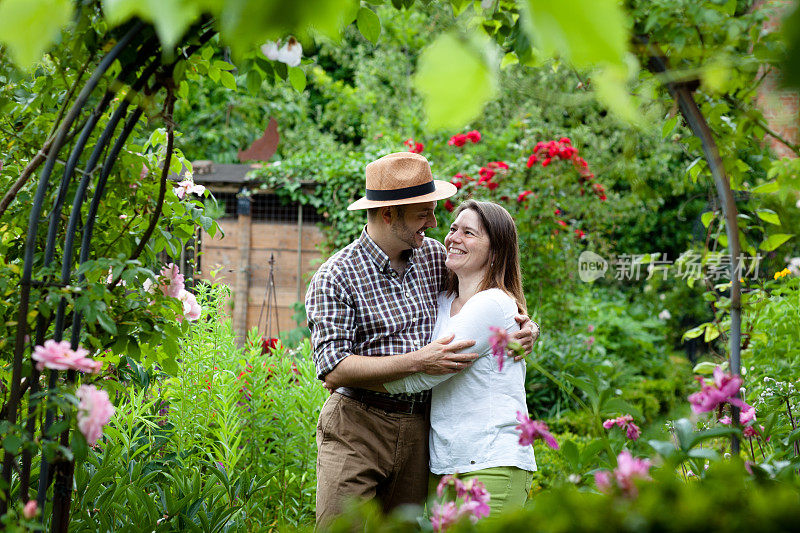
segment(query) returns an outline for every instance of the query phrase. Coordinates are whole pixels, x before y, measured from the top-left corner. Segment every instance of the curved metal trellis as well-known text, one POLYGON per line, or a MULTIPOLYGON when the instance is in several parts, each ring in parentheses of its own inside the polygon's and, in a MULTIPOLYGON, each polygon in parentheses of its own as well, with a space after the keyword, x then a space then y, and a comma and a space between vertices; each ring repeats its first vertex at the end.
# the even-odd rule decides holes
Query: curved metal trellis
MULTIPOLYGON (((33 281, 33 271, 40 217, 58 155, 78 131, 71 129, 115 60, 122 61, 121 72, 109 87, 122 87, 132 75, 139 74, 122 101, 115 109, 95 143, 73 197, 71 210, 65 233, 61 261, 61 275, 57 285, 64 286, 72 281, 75 251, 79 253, 78 266, 90 258, 95 220, 100 210, 108 179, 123 147, 145 110, 139 106, 129 113, 130 105, 138 93, 154 94, 166 88, 167 93, 164 118, 168 131, 167 157, 163 164, 158 208, 134 254, 134 259, 142 252, 161 214, 172 148, 172 108, 174 104, 174 87, 171 75, 177 62, 187 59, 217 34, 208 21, 191 29, 185 39, 186 45, 176 61, 165 64, 153 32, 138 20, 128 24, 112 48, 107 52, 85 84, 59 125, 40 176, 31 208, 25 245, 18 314, 18 326, 12 363, 12 377, 9 398, 4 410, 6 420, 12 425, 16 424, 24 393, 29 393, 26 432, 32 437, 36 428, 36 415, 42 392, 39 387, 40 375, 30 359, 31 373, 27 381, 21 376, 26 345, 27 322, 32 286, 50 284, 48 280, 33 281), (80 243, 76 250, 75 241, 81 225, 82 208, 90 189, 94 192, 83 223, 80 243), (102 156, 107 151, 94 187, 89 186, 102 156), (124 125, 114 141, 114 134, 124 118, 124 125)), ((78 164, 101 118, 114 100, 115 88, 105 91, 80 127, 80 133, 67 159, 50 213, 42 266, 49 267, 56 258, 56 244, 65 203, 78 164)), ((52 531, 68 531, 74 461, 61 456, 51 464, 42 456, 39 472, 37 498, 39 506, 43 510, 48 489, 54 479, 52 531)), ((31 484, 31 454, 26 448, 21 455, 21 467, 17 469, 17 454, 4 451, 2 472, 5 497, 0 499, 0 516, 6 512, 11 493, 12 473, 19 472, 19 495, 26 502, 31 484)), ((52 325, 52 339, 62 340, 67 320, 67 298, 61 298, 53 321, 38 315, 35 331, 35 344, 42 344, 52 325)), ((80 312, 72 311, 70 339, 73 350, 78 347, 83 316, 80 312)), ((43 438, 56 418, 56 409, 49 404, 41 430, 43 438)), ((50 370, 47 389, 53 389, 58 383, 60 372, 50 370)), ((58 439, 63 446, 69 445, 70 431, 65 429, 58 439)), ((68 382, 74 382, 75 372, 70 370, 65 377, 68 382)), ((84 274, 79 274, 77 284, 85 282, 84 274)))

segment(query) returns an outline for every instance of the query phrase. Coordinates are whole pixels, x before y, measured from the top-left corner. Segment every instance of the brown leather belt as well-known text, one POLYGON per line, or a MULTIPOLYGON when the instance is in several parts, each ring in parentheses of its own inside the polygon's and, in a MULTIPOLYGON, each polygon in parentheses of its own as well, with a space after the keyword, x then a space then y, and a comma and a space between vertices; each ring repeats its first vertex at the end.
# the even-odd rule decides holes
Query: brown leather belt
POLYGON ((429 402, 399 399, 380 395, 374 392, 362 389, 345 387, 341 387, 336 390, 337 393, 376 408, 389 412, 407 414, 423 414, 427 412, 429 407, 429 402))

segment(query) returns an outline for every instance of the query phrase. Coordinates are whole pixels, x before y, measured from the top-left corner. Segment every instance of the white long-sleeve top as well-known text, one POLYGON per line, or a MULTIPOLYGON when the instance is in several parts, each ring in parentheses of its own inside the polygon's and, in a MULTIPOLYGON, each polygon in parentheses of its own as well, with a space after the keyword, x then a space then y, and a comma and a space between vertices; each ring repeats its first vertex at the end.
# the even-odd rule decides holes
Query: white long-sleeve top
POLYGON ((503 328, 510 332, 518 331, 519 327, 514 318, 517 313, 517 306, 514 300, 501 289, 490 289, 478 293, 467 301, 457 315, 449 316, 454 297, 441 293, 438 297, 438 312, 433 334, 434 340, 452 333, 456 334, 453 342, 472 339, 477 343, 462 352, 477 352, 480 356, 471 367, 458 373, 435 376, 419 373, 384 385, 390 393, 417 392, 432 388, 430 446, 430 471, 435 474, 463 473, 499 466, 515 466, 528 471, 536 471, 536 463, 532 446, 519 446, 519 433, 514 429, 517 424, 516 411, 527 413, 525 398, 525 364, 506 357, 502 371, 498 371, 498 362, 491 354, 491 326, 503 328))

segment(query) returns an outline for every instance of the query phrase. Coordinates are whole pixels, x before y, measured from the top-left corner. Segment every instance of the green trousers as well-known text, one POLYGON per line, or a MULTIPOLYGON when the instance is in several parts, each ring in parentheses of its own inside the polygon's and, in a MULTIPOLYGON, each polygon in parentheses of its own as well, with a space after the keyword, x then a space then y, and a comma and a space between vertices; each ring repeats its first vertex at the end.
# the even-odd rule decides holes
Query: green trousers
MULTIPOLYGON (((476 478, 483 483, 490 495, 490 506, 491 510, 489 518, 495 517, 505 509, 521 507, 525 504, 533 481, 533 473, 516 467, 494 467, 458 475, 457 477, 465 482, 471 479, 476 478)), ((436 497, 436 489, 442 476, 430 474, 429 496, 436 497)), ((451 486, 449 491, 443 496, 448 500, 453 500, 455 496, 451 486)))

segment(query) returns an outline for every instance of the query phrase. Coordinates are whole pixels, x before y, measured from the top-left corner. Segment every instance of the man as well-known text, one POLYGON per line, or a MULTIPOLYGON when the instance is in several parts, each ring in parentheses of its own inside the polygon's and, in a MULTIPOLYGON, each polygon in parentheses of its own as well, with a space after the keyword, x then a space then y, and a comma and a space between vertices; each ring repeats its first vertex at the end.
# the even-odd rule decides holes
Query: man
MULTIPOLYGON (((349 210, 368 209, 368 223, 359 238, 327 260, 313 277, 305 300, 318 377, 336 390, 322 407, 317 428, 317 524, 326 523, 340 512, 344 500, 349 497, 379 498, 385 512, 403 504, 424 502, 428 489, 428 444, 430 391, 416 394, 391 395, 357 388, 392 381, 419 372, 435 375, 460 371, 470 365, 478 354, 461 352, 474 344, 474 340, 451 343, 453 336, 428 343, 436 320, 437 298, 443 277, 446 253, 442 244, 424 236, 425 230, 438 225, 434 213, 436 202, 454 195, 457 189, 448 182, 434 180, 427 160, 419 154, 404 152, 390 154, 366 166, 366 196, 348 206, 349 210)), ((528 348, 533 344, 533 332, 528 326, 514 336, 528 348)), ((520 322, 527 322, 527 317, 519 317, 520 322)))

